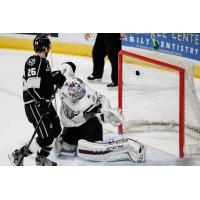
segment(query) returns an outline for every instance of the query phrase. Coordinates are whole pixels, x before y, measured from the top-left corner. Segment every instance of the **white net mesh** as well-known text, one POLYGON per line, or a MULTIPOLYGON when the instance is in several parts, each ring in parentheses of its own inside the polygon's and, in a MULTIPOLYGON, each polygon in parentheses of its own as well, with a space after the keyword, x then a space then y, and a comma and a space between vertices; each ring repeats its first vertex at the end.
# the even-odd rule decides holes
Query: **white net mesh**
MULTIPOLYGON (((130 56, 123 55, 122 72, 122 108, 125 121, 123 127, 123 132, 156 131, 171 131, 178 134, 180 126, 179 123, 179 110, 180 80, 179 71, 173 70, 167 67, 153 63, 152 63, 130 56)), ((200 143, 200 105, 198 97, 197 97, 193 81, 193 68, 191 63, 181 63, 180 61, 168 58, 168 63, 181 67, 185 69, 185 91, 184 89, 185 96, 184 100, 185 106, 184 111, 185 115, 184 130, 184 155, 198 154, 200 153, 199 149, 200 143)), ((157 58, 161 61, 165 61, 164 58, 157 58)))

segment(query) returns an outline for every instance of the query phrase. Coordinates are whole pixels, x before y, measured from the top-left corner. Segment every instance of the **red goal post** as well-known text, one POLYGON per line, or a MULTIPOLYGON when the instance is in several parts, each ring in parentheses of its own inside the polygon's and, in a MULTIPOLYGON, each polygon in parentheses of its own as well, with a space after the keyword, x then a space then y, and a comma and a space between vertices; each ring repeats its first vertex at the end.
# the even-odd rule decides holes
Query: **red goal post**
MULTIPOLYGON (((118 59, 118 106, 122 111, 123 112, 123 103, 126 103, 123 97, 123 80, 124 76, 123 71, 123 62, 124 56, 143 61, 147 63, 150 63, 164 67, 164 68, 174 70, 178 72, 179 76, 179 155, 181 158, 184 157, 184 131, 185 110, 185 105, 184 101, 185 97, 185 69, 180 66, 169 64, 165 62, 150 58, 140 55, 126 51, 122 50, 119 52, 118 59)), ((120 126, 119 129, 119 133, 123 133, 124 132, 123 127, 124 126, 120 126)), ((135 103, 134 101, 133 104, 135 103)))

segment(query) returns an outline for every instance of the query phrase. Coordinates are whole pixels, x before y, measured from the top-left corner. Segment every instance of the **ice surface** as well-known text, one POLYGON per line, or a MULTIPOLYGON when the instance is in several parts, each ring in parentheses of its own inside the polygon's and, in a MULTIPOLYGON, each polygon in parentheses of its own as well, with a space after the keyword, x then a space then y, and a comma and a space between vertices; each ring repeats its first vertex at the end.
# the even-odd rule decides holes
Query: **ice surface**
MULTIPOLYGON (((26 141, 30 139, 34 130, 31 124, 27 121, 24 110, 24 105, 22 99, 22 79, 24 64, 27 58, 33 54, 33 52, 27 51, 21 51, 0 49, 0 121, 0 165, 10 165, 7 155, 16 148, 26 141)), ((167 135, 164 136, 157 132, 147 136, 149 137, 144 137, 140 134, 135 136, 148 145, 147 150, 146 162, 134 164, 135 165, 200 165, 200 157, 188 158, 181 160, 175 155, 176 148, 178 143, 177 138, 169 139, 167 135)), ((85 81, 87 82, 86 77, 92 73, 92 59, 85 57, 79 57, 55 54, 53 57, 53 68, 56 69, 59 64, 63 62, 70 61, 74 62, 77 66, 77 75, 85 81)), ((104 76, 101 82, 96 83, 88 82, 89 85, 108 97, 111 103, 112 107, 117 107, 117 90, 108 90, 106 85, 111 82, 110 76, 111 72, 111 68, 110 63, 106 60, 104 76)), ((50 157, 58 162, 59 165, 82 165, 80 166, 89 165, 107 165, 111 166, 116 165, 121 166, 134 165, 129 161, 107 162, 89 162, 76 157, 61 157, 57 160, 52 153, 50 157)), ((114 128, 110 125, 106 125, 104 128, 105 133, 104 135, 105 139, 118 137, 116 128, 114 128)), ((197 87, 199 92, 200 85, 199 81, 196 80, 197 87)), ((33 163, 27 161, 27 165, 33 165, 33 163)), ((59 100, 57 97, 57 103, 59 108, 59 100)), ((51 57, 47 58, 51 61, 51 57)))

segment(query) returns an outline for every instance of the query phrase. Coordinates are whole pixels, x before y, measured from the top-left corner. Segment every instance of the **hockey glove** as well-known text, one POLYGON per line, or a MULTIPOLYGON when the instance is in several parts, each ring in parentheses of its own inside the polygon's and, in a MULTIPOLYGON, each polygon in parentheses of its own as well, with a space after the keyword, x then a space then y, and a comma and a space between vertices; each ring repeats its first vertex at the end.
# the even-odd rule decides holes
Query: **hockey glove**
POLYGON ((57 70, 59 71, 56 71, 52 72, 53 83, 59 87, 60 88, 61 88, 66 80, 65 76, 60 72, 62 71, 57 70))
POLYGON ((118 108, 105 108, 101 110, 101 113, 96 115, 99 121, 105 123, 109 123, 113 125, 115 127, 116 127, 122 124, 124 120, 124 118, 121 112, 118 108))
POLYGON ((47 103, 45 99, 41 99, 37 104, 38 110, 39 108, 39 112, 42 114, 45 114, 46 115, 50 113, 50 111, 48 107, 48 101, 47 103))

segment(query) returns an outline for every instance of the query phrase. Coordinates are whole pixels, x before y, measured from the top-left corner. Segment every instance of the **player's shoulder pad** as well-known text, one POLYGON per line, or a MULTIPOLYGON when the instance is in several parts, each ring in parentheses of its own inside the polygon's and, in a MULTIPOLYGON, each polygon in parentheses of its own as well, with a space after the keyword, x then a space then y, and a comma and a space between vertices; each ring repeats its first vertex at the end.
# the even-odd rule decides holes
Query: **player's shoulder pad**
POLYGON ((27 59, 26 64, 28 66, 32 67, 33 66, 37 66, 40 61, 40 57, 36 56, 32 55, 34 56, 31 56, 27 59))

